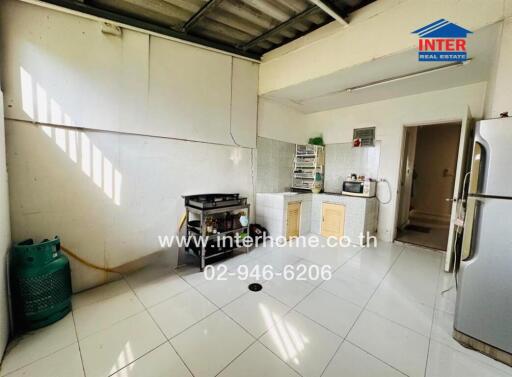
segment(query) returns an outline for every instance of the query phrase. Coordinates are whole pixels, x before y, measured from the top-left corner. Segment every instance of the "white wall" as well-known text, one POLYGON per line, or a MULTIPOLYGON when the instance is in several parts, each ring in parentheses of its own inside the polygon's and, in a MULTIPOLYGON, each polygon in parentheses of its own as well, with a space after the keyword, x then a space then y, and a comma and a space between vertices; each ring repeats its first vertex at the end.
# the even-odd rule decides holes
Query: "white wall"
POLYGON ((305 114, 290 106, 282 104, 270 99, 260 96, 258 106, 258 136, 297 144, 302 144, 307 143, 308 139, 317 134, 310 134, 308 129, 305 126, 305 114))
MULTIPOLYGON (((12 238, 18 241, 28 237, 39 239, 60 235, 63 244, 89 261, 101 266, 115 267, 161 250, 157 236, 175 234, 178 220, 184 211, 182 195, 209 192, 238 192, 252 200, 251 149, 134 135, 44 127, 8 120, 6 124, 12 230, 12 238)), ((73 289, 77 291, 105 282, 109 277, 105 273, 85 267, 71 259, 72 267, 73 289)))
MULTIPOLYGON (((377 102, 306 115, 306 127, 309 133, 319 132, 323 134, 324 140, 327 144, 336 143, 350 142, 352 138, 353 128, 376 126, 376 138, 381 141, 381 147, 379 177, 387 179, 391 185, 392 200, 389 204, 380 206, 379 217, 379 238, 390 242, 393 238, 397 200, 397 192, 400 167, 401 151, 404 125, 424 124, 462 119, 465 115, 466 107, 469 106, 474 117, 479 119, 483 113, 483 105, 486 87, 486 82, 466 86, 377 102)), ((379 196, 385 201, 389 194, 385 185, 379 184, 379 196)))
POLYGON ((494 67, 492 67, 492 74, 489 83, 489 88, 486 101, 485 118, 498 118, 500 113, 508 111, 512 116, 512 16, 503 21, 502 31, 498 45, 498 50, 494 67))
POLYGON ((8 252, 11 245, 8 188, 6 164, 5 139, 3 108, 3 94, 0 89, 0 354, 2 356, 8 339, 9 331, 8 298, 6 285, 7 275, 6 273, 8 252))
MULTIPOLYGON (((102 34, 100 22, 12 0, 7 0, 0 3, 0 20, 2 68, 7 136, 7 159, 11 208, 12 237, 15 242, 28 237, 42 238, 60 235, 63 243, 87 260, 101 266, 114 267, 159 251, 158 235, 175 234, 177 221, 183 212, 181 195, 208 192, 240 192, 253 202, 256 136, 258 67, 255 63, 216 52, 125 29, 120 37, 102 34), (70 126, 66 128, 32 125, 33 120, 45 124, 70 126)), ((77 291, 103 283, 112 276, 80 265, 72 261, 73 289, 77 291)))
POLYGON ((6 104, 6 117, 90 128, 204 141, 230 145, 235 144, 230 135, 231 128, 238 144, 255 148, 256 129, 258 64, 204 49, 125 29, 121 37, 101 33, 102 23, 97 21, 48 9, 14 0, 2 1, 0 27, 4 67, 2 73, 6 104))

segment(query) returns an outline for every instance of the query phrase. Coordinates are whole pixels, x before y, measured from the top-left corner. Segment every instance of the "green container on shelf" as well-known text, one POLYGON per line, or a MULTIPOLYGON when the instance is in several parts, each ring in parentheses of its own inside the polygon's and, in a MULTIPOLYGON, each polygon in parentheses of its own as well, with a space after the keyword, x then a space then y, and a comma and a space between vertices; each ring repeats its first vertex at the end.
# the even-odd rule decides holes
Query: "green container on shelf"
POLYGON ((70 312, 72 291, 69 259, 60 251, 60 240, 57 236, 52 240, 44 240, 37 244, 31 238, 15 245, 10 260, 10 274, 11 294, 14 324, 17 331, 21 332, 46 326, 57 321, 70 312))

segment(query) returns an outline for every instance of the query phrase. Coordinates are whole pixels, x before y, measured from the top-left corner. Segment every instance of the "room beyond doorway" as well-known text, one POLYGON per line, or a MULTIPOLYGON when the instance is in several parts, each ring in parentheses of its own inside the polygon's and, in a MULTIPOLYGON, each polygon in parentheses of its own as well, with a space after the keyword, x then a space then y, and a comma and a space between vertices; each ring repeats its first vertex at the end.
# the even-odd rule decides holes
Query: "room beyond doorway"
POLYGON ((450 216, 456 173, 461 123, 451 123, 405 127, 405 140, 402 158, 400 190, 400 197, 396 240, 417 245, 446 251, 449 235, 450 216))

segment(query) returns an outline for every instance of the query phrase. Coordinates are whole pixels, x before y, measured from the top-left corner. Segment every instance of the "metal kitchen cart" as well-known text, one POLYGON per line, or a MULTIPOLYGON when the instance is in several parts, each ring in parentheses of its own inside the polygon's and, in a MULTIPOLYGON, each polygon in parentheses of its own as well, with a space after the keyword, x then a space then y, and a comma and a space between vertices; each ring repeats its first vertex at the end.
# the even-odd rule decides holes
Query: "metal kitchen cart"
MULTIPOLYGON (((199 208, 189 205, 185 205, 186 213, 186 232, 185 234, 187 238, 201 236, 208 240, 216 240, 221 237, 231 235, 237 235, 243 233, 249 234, 249 224, 246 226, 237 227, 236 229, 229 229, 213 234, 208 234, 206 220, 208 216, 224 213, 230 213, 244 211, 246 212, 248 219, 250 219, 250 204, 246 203, 227 206, 223 206, 216 208, 199 208), (199 226, 190 225, 191 214, 196 214, 199 218, 199 226)), ((236 247, 226 248, 213 253, 207 254, 207 242, 201 242, 199 247, 194 250, 189 246, 185 247, 185 252, 189 255, 193 255, 200 259, 200 270, 203 271, 206 265, 207 260, 232 252, 236 247)), ((247 247, 245 252, 249 252, 249 247, 247 247)))

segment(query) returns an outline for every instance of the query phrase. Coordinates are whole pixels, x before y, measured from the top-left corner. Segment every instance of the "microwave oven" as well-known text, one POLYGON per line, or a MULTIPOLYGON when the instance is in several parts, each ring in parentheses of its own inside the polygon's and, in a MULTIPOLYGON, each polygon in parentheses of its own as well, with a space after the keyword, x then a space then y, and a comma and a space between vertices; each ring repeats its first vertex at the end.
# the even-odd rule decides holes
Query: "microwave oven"
POLYGON ((348 180, 343 182, 342 190, 342 194, 351 196, 368 197, 376 197, 376 188, 377 182, 375 181, 363 180, 365 181, 359 180, 348 180))

